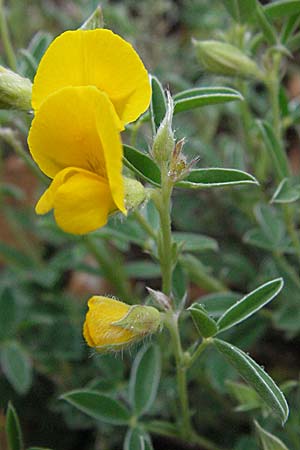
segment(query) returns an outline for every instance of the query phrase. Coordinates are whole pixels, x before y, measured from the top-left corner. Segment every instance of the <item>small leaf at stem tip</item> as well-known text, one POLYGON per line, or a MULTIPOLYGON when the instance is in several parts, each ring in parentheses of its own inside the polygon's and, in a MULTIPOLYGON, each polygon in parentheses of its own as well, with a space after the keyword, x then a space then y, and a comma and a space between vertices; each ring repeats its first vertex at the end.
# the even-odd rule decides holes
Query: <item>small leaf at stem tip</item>
POLYGON ((216 334, 218 330, 218 326, 216 322, 210 317, 209 316, 205 309, 199 304, 197 303, 193 303, 188 309, 190 312, 192 316, 194 323, 200 334, 202 337, 206 338, 210 337, 216 334))
POLYGON ((282 278, 278 278, 264 284, 248 294, 228 309, 220 318, 217 323, 220 332, 228 329, 238 324, 247 319, 276 297, 277 294, 282 290, 284 283, 282 278))
POLYGON ((235 169, 215 168, 207 168, 203 169, 199 169, 191 170, 188 176, 183 180, 175 184, 178 187, 191 188, 195 188, 226 187, 226 186, 246 184, 254 184, 259 185, 258 181, 250 174, 240 170, 235 169))
POLYGON ((213 342, 218 350, 238 372, 243 379, 252 387, 266 404, 281 421, 283 425, 288 418, 289 410, 286 400, 282 392, 278 387, 270 376, 248 355, 238 348, 220 339, 214 338, 213 342))

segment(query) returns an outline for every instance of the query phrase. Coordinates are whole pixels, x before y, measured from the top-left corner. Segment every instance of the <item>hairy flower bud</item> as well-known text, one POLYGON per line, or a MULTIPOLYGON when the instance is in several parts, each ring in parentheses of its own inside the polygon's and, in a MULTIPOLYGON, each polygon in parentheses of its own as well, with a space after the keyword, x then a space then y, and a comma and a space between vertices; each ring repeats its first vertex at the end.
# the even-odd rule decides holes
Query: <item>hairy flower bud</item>
POLYGON ((142 339, 146 336, 156 332, 161 324, 160 312, 154 308, 149 306, 135 305, 131 306, 117 300, 100 296, 93 296, 88 302, 89 311, 87 313, 83 329, 83 335, 88 345, 100 352, 115 351, 122 350, 128 345, 142 339))
POLYGON ((137 208, 145 199, 146 194, 145 193, 145 189, 143 185, 138 181, 134 179, 123 177, 124 182, 125 198, 125 206, 127 210, 129 210, 137 208))
POLYGON ((164 162, 168 162, 172 154, 175 142, 174 134, 172 128, 172 124, 174 108, 173 100, 169 92, 167 92, 168 97, 167 108, 165 116, 159 127, 153 143, 153 148, 152 153, 155 160, 159 165, 164 162))
POLYGON ((238 48, 230 44, 214 40, 200 41, 195 40, 194 43, 197 53, 198 58, 203 67, 208 71, 217 74, 229 76, 254 77, 259 79, 263 79, 263 74, 255 62, 247 56, 238 48))
POLYGON ((30 80, 21 76, 14 72, 0 65, 0 109, 13 109, 27 111, 31 110, 31 102, 32 84, 30 80))

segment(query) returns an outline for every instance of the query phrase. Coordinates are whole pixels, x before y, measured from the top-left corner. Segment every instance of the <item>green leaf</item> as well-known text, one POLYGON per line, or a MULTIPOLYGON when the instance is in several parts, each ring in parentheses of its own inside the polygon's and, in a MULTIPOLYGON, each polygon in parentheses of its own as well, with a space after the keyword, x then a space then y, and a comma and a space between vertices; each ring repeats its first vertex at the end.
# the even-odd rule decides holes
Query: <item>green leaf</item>
POLYGON ((202 337, 206 338, 210 337, 216 334, 218 330, 218 327, 215 321, 210 317, 209 316, 207 312, 200 304, 194 303, 188 309, 190 312, 192 316, 194 323, 200 334, 202 337))
POLYGON ((205 87, 203 88, 195 88, 183 91, 177 94, 173 97, 174 101, 174 114, 185 111, 200 107, 209 105, 229 102, 239 100, 244 100, 243 96, 237 91, 233 89, 224 87, 205 87))
POLYGON ((199 234, 193 233, 177 232, 173 232, 173 238, 176 243, 181 245, 182 251, 199 252, 209 250, 218 251, 218 244, 216 240, 207 236, 199 234))
POLYGON ((165 116, 167 107, 166 99, 163 88, 159 80, 155 76, 151 76, 151 80, 152 94, 150 108, 151 119, 153 127, 154 133, 158 129, 161 123, 165 116))
POLYGON ((74 390, 65 394, 60 398, 66 401, 79 410, 91 417, 101 421, 115 425, 126 425, 130 419, 130 414, 123 404, 116 400, 106 395, 101 394, 95 391, 85 390, 74 390))
POLYGON ((240 294, 233 292, 218 292, 203 296, 198 300, 196 300, 196 303, 200 303, 204 305, 206 309, 210 316, 214 318, 218 318, 240 298, 240 294))
POLYGON ((273 2, 264 6, 264 10, 266 14, 269 19, 275 19, 279 18, 293 15, 298 14, 300 13, 300 4, 299 0, 276 0, 278 1, 273 1, 273 2))
POLYGON ((13 405, 9 402, 6 414, 6 421, 5 426, 6 434, 8 445, 9 450, 23 450, 23 440, 22 433, 19 421, 17 414, 13 405))
POLYGON ((130 401, 134 409, 136 415, 140 416, 149 410, 155 400, 160 379, 161 367, 161 359, 159 349, 156 345, 150 345, 142 348, 137 355, 133 364, 130 377, 129 392, 130 401))
POLYGON ((255 178, 251 175, 243 171, 235 169, 211 168, 205 169, 199 169, 191 170, 188 176, 184 180, 177 183, 176 186, 187 188, 198 188, 221 187, 233 185, 248 184, 259 184, 255 178))
POLYGON ((219 351, 238 372, 244 379, 257 393, 272 411, 276 415, 281 419, 282 423, 286 421, 289 413, 289 409, 285 397, 272 379, 256 362, 241 350, 229 343, 215 338, 213 341, 219 351))
POLYGON ((160 171, 158 167, 155 163, 149 156, 142 152, 128 145, 123 145, 124 155, 124 164, 138 175, 143 179, 148 182, 154 185, 159 187, 161 182, 161 176, 160 171))
POLYGON ((247 22, 252 19, 253 13, 255 12, 256 4, 256 0, 223 0, 223 3, 229 13, 235 21, 242 23, 247 22))
POLYGON ((244 297, 236 303, 229 308, 220 318, 217 323, 219 328, 219 332, 226 330, 240 323, 245 320, 251 316, 272 300, 281 290, 284 284, 282 277, 268 282, 259 287, 244 297))
POLYGON ((272 127, 268 122, 264 121, 257 121, 257 123, 264 141, 266 148, 273 160, 276 171, 279 178, 281 179, 289 176, 289 168, 288 163, 287 156, 285 152, 280 143, 276 137, 272 127))
POLYGON ((130 278, 137 279, 148 279, 159 278, 161 273, 161 270, 159 265, 158 264, 151 261, 145 260, 139 260, 137 261, 127 262, 125 268, 126 275, 130 278))
POLYGON ((262 450, 290 450, 286 446, 280 439, 268 432, 259 425, 257 421, 254 421, 257 435, 258 435, 260 442, 262 446, 262 450))
POLYGON ((135 429, 128 429, 128 430, 125 437, 124 443, 123 450, 153 450, 150 437, 141 430, 137 428, 133 428, 135 429))
POLYGON ((291 203, 296 201, 299 200, 300 196, 300 184, 294 184, 291 178, 284 178, 279 185, 274 194, 272 198, 271 203, 291 203))
POLYGON ((14 388, 19 394, 25 394, 31 386, 32 380, 32 369, 31 364, 26 352, 23 349, 17 342, 12 341, 8 341, 3 345, 1 349, 0 360, 1 366, 4 373, 8 380, 14 388))

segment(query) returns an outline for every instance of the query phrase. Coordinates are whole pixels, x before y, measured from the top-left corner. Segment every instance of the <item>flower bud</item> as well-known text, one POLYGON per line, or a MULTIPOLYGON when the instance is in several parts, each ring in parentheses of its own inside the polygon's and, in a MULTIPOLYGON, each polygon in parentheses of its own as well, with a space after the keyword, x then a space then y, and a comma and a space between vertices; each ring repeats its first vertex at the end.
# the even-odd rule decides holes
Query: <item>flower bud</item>
POLYGON ((173 100, 169 92, 167 92, 168 99, 167 104, 167 108, 165 116, 159 127, 156 135, 154 139, 152 152, 154 160, 160 165, 161 163, 169 161, 174 147, 175 141, 174 134, 172 128, 172 123, 174 108, 173 100))
POLYGON ((148 306, 135 305, 131 306, 117 300, 100 296, 93 296, 88 302, 89 311, 87 313, 83 329, 83 334, 86 341, 89 346, 95 348, 98 352, 116 351, 124 349, 128 345, 144 338, 144 337, 156 332, 161 324, 161 317, 159 311, 152 307, 148 306))
POLYGON ((27 111, 31 110, 31 100, 32 84, 30 80, 21 76, 14 72, 0 65, 0 109, 13 109, 27 111))
POLYGON ((139 182, 137 180, 125 177, 123 177, 124 182, 125 194, 125 206, 127 210, 134 209, 138 207, 145 199, 146 195, 144 186, 139 182))
POLYGON ((259 68, 256 63, 247 56, 238 48, 230 44, 218 41, 211 40, 203 41, 196 41, 195 39, 194 44, 196 48, 198 58, 203 67, 208 71, 217 74, 229 76, 254 77, 255 78, 262 79, 264 75, 259 68))

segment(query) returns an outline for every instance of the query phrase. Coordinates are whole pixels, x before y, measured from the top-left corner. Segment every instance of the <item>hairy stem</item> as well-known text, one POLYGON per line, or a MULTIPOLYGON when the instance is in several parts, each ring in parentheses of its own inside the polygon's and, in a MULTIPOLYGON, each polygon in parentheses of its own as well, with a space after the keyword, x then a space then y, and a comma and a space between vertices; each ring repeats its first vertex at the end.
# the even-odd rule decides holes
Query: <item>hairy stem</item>
POLYGON ((159 212, 161 229, 158 238, 158 249, 162 275, 162 290, 168 297, 171 293, 173 261, 172 248, 171 216, 170 212, 171 210, 171 199, 173 184, 168 176, 168 167, 166 163, 161 169, 161 193, 153 197, 153 199, 159 212))

